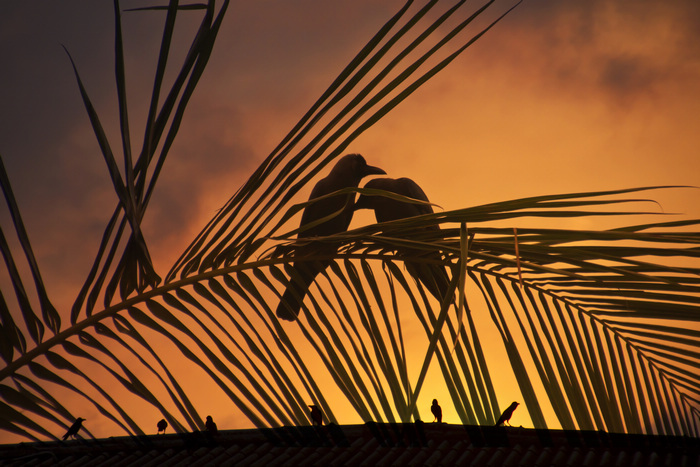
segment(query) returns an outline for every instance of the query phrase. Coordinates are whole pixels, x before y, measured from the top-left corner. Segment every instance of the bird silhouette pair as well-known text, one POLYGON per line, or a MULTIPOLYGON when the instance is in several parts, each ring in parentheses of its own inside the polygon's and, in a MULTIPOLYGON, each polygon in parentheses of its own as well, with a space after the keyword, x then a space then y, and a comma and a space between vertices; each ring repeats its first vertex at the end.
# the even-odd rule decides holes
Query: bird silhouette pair
MULTIPOLYGON (((512 417, 513 413, 520 403, 514 401, 509 407, 504 410, 502 414, 497 421, 496 426, 499 426, 507 422, 509 426, 510 425, 509 421, 512 417)), ((431 411, 435 418, 434 422, 442 423, 442 410, 436 399, 434 399, 431 407, 431 411)))
MULTIPOLYGON (((213 420, 212 416, 208 415, 206 418, 205 425, 206 431, 211 434, 216 434, 218 431, 217 425, 213 420)), ((157 424, 158 434, 162 433, 165 434, 165 431, 168 425, 167 421, 165 419, 161 419, 157 424)))
MULTIPOLYGON (((384 222, 433 213, 431 205, 405 202, 382 196, 361 195, 356 204, 354 192, 322 199, 308 205, 303 212, 297 239, 302 240, 339 233, 348 229, 354 212, 359 209, 373 209, 377 222, 384 222)), ((288 269, 290 280, 275 313, 281 319, 293 321, 297 318, 305 295, 316 276, 330 264, 331 260, 300 261, 303 257, 313 255, 334 255, 339 245, 325 242, 309 242, 298 246, 293 255, 295 261, 288 269)), ((312 191, 309 200, 314 200, 346 188, 357 188, 362 179, 371 175, 386 175, 383 169, 368 165, 361 154, 348 154, 341 158, 326 177, 317 182, 312 191)), ((405 261, 406 269, 416 280, 420 281, 433 296, 442 301, 449 287, 449 278, 444 267, 423 262, 405 261)), ((379 189, 426 202, 428 198, 420 187, 409 178, 377 178, 366 183, 365 188, 379 189)), ((401 257, 411 256, 419 251, 408 248, 396 253, 401 257)), ((426 231, 439 230, 439 225, 425 226, 426 231)), ((426 256, 430 259, 441 259, 439 252, 426 256)))

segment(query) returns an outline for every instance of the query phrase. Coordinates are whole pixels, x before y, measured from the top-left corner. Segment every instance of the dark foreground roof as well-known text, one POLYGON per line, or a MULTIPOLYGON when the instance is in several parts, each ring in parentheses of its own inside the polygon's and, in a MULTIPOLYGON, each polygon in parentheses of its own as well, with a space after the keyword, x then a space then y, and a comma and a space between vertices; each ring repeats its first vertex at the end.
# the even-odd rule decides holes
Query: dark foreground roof
POLYGON ((203 466, 208 465, 255 466, 287 465, 348 466, 421 465, 526 466, 700 466, 700 439, 683 437, 615 434, 587 431, 538 430, 509 427, 488 427, 422 423, 413 424, 376 424, 311 427, 292 427, 222 431, 213 436, 203 433, 156 435, 137 437, 115 437, 106 439, 27 443, 0 446, 0 464, 4 466, 80 466, 87 465, 156 467, 169 466, 203 466))

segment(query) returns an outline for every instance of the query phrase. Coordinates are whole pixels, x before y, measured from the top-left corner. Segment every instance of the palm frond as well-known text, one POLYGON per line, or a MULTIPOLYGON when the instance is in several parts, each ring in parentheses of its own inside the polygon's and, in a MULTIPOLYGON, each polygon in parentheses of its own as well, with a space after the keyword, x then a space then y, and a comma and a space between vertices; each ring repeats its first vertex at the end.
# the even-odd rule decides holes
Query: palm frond
MULTIPOLYGON (((687 325, 697 322, 697 269, 686 265, 697 261, 697 234, 692 232, 651 233, 620 235, 621 231, 578 232, 574 231, 524 231, 518 229, 523 282, 518 279, 514 259, 503 260, 509 253, 490 250, 493 244, 482 250, 476 240, 472 256, 479 259, 470 266, 470 272, 489 302, 494 321, 506 329, 510 320, 524 343, 560 422, 564 428, 601 429, 612 431, 689 433, 679 423, 694 412, 694 405, 688 401, 697 399, 697 385, 679 385, 677 371, 687 373, 698 361, 697 336, 688 335, 687 325), (658 345, 668 348, 668 341, 681 342, 688 347, 664 354, 664 359, 658 359, 658 345), (679 264, 663 264, 669 256, 678 257, 679 264), (671 404, 666 397, 676 398, 676 404, 671 404), (649 329, 663 330, 663 334, 656 334, 649 329)), ((532 375, 521 374, 518 379, 521 386, 529 384, 532 375)), ((504 336, 504 341, 511 341, 512 336, 504 336)))
MULTIPOLYGON (((8 177, 3 163, 0 157, 0 185, 14 225, 16 234, 31 274, 42 314, 42 320, 36 315, 31 304, 11 250, 4 233, 0 231, 0 247, 15 294, 16 299, 24 319, 24 325, 35 343, 39 343, 43 337, 45 324, 55 333, 59 330, 61 321, 59 314, 50 301, 40 273, 38 265, 35 257, 8 177)), ((0 293, 0 311, 1 323, 7 337, 4 345, 0 346, 3 359, 7 362, 12 359, 13 347, 23 353, 26 349, 26 340, 10 313, 4 298, 0 293)))

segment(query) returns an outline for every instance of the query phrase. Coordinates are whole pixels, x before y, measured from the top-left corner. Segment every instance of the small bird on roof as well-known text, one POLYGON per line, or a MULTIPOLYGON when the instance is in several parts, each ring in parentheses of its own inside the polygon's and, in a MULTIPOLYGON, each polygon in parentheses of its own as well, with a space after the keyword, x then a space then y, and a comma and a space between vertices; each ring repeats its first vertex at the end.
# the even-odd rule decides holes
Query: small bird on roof
POLYGON ((509 426, 511 426, 510 425, 509 421, 512 416, 514 411, 517 407, 519 404, 518 402, 514 402, 507 408, 506 408, 498 420, 495 426, 499 426, 507 422, 509 426))
POLYGON ((431 410, 432 414, 436 417, 435 418, 433 422, 437 421, 438 423, 442 423, 442 410, 439 404, 438 403, 437 399, 434 399, 432 403, 431 410))
POLYGON ((310 410, 311 409, 310 413, 310 417, 312 421, 312 425, 323 425, 323 416, 322 412, 318 406, 314 405, 309 405, 310 410))
POLYGON ((208 415, 206 418, 205 425, 207 431, 212 434, 217 434, 218 430, 216 423, 213 421, 212 416, 208 415))
MULTIPOLYGON (((332 235, 346 231, 350 224, 354 211, 355 193, 350 193, 327 198, 308 205, 303 211, 300 226, 302 227, 328 217, 325 221, 299 232, 296 239, 309 239, 315 237, 332 235)), ((332 260, 323 260, 319 261, 295 261, 291 267, 289 282, 275 313, 281 319, 291 321, 296 320, 307 292, 315 277, 329 266, 332 260)), ((348 154, 339 159, 329 174, 324 178, 318 181, 312 190, 309 201, 345 188, 356 188, 365 176, 385 174, 385 170, 368 165, 361 154, 348 154)), ((338 246, 334 244, 312 242, 299 246, 293 254, 294 258, 315 255, 333 255, 337 250, 338 246)))
POLYGON ((157 424, 158 434, 162 431, 164 435, 166 429, 168 425, 167 421, 165 419, 161 419, 157 424))
POLYGON ((78 417, 71 427, 68 430, 62 439, 65 441, 66 440, 70 437, 76 437, 78 432, 82 426, 82 422, 86 420, 86 419, 79 417, 78 417))

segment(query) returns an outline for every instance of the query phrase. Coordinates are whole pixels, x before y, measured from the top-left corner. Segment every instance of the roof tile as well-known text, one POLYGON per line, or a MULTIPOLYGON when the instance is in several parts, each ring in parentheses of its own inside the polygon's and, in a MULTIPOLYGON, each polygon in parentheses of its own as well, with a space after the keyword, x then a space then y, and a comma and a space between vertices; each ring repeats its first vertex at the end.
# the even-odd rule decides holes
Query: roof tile
POLYGON ((521 465, 520 464, 523 455, 524 447, 520 445, 516 445, 511 449, 506 450, 506 456, 503 462, 503 467, 509 467, 521 465))
POLYGON ((463 454, 457 458, 455 465, 475 465, 471 463, 477 455, 481 449, 478 449, 473 447, 469 447, 464 450, 463 454))

